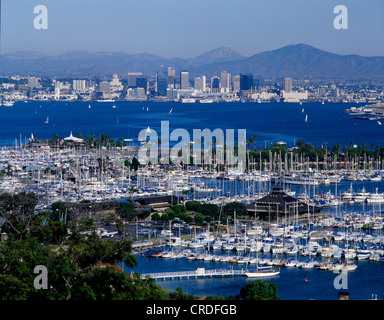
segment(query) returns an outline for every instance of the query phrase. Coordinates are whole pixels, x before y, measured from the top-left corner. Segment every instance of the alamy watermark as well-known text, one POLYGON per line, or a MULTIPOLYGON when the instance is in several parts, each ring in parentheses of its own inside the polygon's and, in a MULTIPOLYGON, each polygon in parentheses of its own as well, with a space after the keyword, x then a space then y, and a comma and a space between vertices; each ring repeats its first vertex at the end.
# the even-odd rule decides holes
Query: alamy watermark
POLYGON ((34 269, 34 274, 39 274, 35 277, 33 285, 35 289, 39 290, 42 289, 48 289, 48 270, 46 266, 42 265, 37 265, 34 269))
POLYGON ((337 276, 336 276, 333 282, 333 285, 336 290, 338 290, 342 289, 347 290, 348 288, 348 271, 345 269, 341 270, 335 270, 332 272, 339 275, 337 276))
POLYGON ((193 133, 192 140, 189 132, 185 129, 179 128, 170 132, 169 125, 169 121, 161 121, 161 130, 160 135, 154 130, 149 128, 141 130, 138 138, 141 144, 138 155, 140 164, 175 164, 216 165, 226 165, 244 173, 246 165, 246 129, 237 129, 237 143, 234 129, 227 129, 224 131, 218 128, 214 130, 206 129, 193 129, 193 133), (170 142, 176 143, 170 148, 170 142))
POLYGON ((334 7, 333 13, 338 15, 334 18, 333 25, 336 30, 344 29, 348 29, 348 10, 346 6, 344 5, 338 5, 334 7))
POLYGON ((38 5, 34 7, 34 9, 33 13, 38 15, 34 18, 33 24, 36 30, 43 29, 48 29, 48 10, 46 6, 42 5, 38 5))

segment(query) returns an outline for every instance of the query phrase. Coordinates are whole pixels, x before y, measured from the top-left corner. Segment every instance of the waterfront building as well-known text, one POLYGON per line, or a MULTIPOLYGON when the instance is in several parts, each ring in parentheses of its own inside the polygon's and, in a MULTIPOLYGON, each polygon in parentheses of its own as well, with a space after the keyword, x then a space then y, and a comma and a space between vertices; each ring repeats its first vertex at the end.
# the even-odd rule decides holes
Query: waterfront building
POLYGON ((220 91, 220 80, 218 76, 215 76, 211 78, 211 92, 214 93, 219 93, 220 91))
POLYGON ((287 92, 291 92, 292 90, 292 78, 284 78, 284 91, 287 92))
POLYGON ((31 91, 32 90, 36 88, 40 88, 41 87, 39 83, 40 78, 32 77, 28 77, 28 87, 31 91))
POLYGON ((147 100, 146 90, 144 88, 140 88, 139 87, 135 88, 129 88, 127 89, 126 100, 137 101, 142 101, 147 100))
POLYGON ((251 73, 248 73, 244 74, 240 74, 240 91, 244 91, 249 90, 253 87, 253 76, 251 73))
POLYGON ((322 87, 318 88, 318 96, 323 97, 327 96, 326 95, 326 89, 325 87, 322 87))
POLYGON ((184 70, 180 72, 180 89, 184 90, 189 89, 189 72, 184 70))
POLYGON ((73 90, 77 92, 85 91, 87 87, 86 84, 86 80, 73 80, 73 90))
POLYGON ((300 215, 309 213, 312 214, 320 212, 320 208, 315 206, 308 205, 289 195, 285 193, 283 189, 280 185, 273 186, 273 188, 271 193, 265 196, 246 206, 248 213, 252 215, 256 214, 259 219, 270 219, 270 221, 276 220, 278 218, 290 218, 294 219, 296 215, 300 215))
POLYGON ((73 136, 72 131, 70 132, 70 136, 66 137, 63 139, 68 145, 77 146, 84 145, 84 139, 76 137, 73 136))
POLYGON ((262 77, 259 75, 254 75, 253 80, 253 85, 255 88, 256 89, 261 89, 261 87, 262 87, 264 83, 262 77))
POLYGON ((117 92, 115 91, 121 91, 123 90, 123 86, 119 79, 117 74, 113 74, 113 77, 110 83, 110 87, 111 91, 117 92))
POLYGON ((176 75, 175 68, 173 67, 168 67, 168 88, 175 88, 175 81, 176 75))
POLYGON ((141 88, 145 90, 146 92, 148 88, 148 84, 147 77, 143 76, 138 76, 136 79, 136 86, 137 88, 141 88))
POLYGON ((286 102, 299 102, 304 100, 308 100, 308 92, 291 92, 281 91, 281 96, 284 100, 286 102))
POLYGON ((99 83, 99 90, 102 92, 110 92, 111 90, 111 85, 109 81, 103 81, 99 83))
POLYGON ((129 72, 128 75, 128 87, 131 88, 136 88, 137 86, 137 78, 142 76, 142 73, 140 72, 129 72))
POLYGON ((194 88, 199 91, 204 92, 206 91, 206 76, 201 76, 203 77, 196 77, 194 81, 194 88))
POLYGON ((232 89, 235 93, 236 92, 240 91, 240 76, 238 75, 236 75, 232 77, 232 89))
POLYGON ((163 70, 161 70, 156 73, 156 86, 155 90, 159 96, 165 96, 167 95, 168 81, 169 79, 168 72, 163 70))
POLYGON ((226 71, 222 71, 224 72, 221 72, 220 82, 220 86, 223 92, 227 92, 230 91, 231 85, 231 74, 226 71))
POLYGON ((340 92, 338 88, 334 87, 331 89, 330 96, 333 98, 338 98, 340 96, 340 92))

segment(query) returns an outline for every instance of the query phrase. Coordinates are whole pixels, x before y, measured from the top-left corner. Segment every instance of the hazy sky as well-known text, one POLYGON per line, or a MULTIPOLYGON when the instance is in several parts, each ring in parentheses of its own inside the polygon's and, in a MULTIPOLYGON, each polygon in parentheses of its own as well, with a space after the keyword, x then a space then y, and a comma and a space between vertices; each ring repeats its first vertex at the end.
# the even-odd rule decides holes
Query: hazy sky
POLYGON ((366 56, 384 56, 384 0, 213 0, 2 0, 2 12, 1 53, 32 50, 50 54, 62 53, 71 50, 98 51, 123 51, 131 54, 144 52, 156 54, 165 57, 194 57, 207 51, 224 46, 232 48, 241 54, 247 56, 263 51, 276 49, 289 44, 304 43, 332 52, 342 54, 358 54, 366 56), (334 6, 344 4, 348 10, 348 30, 336 30, 333 25, 333 20, 337 15, 333 13, 334 6), (48 30, 35 30, 33 23, 36 16, 33 12, 36 5, 45 5, 48 10, 48 30))

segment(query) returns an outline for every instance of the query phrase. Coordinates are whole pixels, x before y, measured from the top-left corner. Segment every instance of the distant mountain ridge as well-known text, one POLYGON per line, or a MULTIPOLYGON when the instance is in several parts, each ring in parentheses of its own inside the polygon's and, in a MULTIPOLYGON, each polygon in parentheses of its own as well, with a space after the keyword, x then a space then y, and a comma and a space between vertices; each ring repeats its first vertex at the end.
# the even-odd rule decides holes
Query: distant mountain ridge
POLYGON ((0 74, 11 74, 45 76, 108 76, 114 73, 124 76, 129 72, 142 72, 151 76, 157 71, 170 66, 175 67, 177 73, 184 69, 190 72, 191 77, 203 75, 210 77, 214 75, 220 75, 221 71, 227 71, 233 75, 241 73, 249 73, 257 74, 265 78, 278 78, 285 77, 302 78, 306 77, 319 78, 360 79, 384 79, 384 57, 365 57, 357 55, 340 55, 332 53, 304 44, 293 44, 275 50, 262 52, 246 58, 230 48, 224 47, 212 50, 193 58, 166 58, 147 53, 137 54, 129 54, 122 52, 100 52, 70 51, 56 55, 48 55, 32 51, 27 51, 2 54, 0 61, 0 74))

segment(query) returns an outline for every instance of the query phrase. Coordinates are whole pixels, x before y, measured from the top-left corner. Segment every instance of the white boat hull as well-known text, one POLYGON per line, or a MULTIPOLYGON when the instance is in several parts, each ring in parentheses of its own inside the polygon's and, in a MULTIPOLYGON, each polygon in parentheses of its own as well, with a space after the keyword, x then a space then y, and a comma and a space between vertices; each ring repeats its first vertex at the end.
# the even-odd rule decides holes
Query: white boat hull
POLYGON ((280 272, 281 271, 271 270, 266 271, 264 270, 260 270, 258 271, 250 272, 246 272, 245 274, 247 277, 254 278, 266 277, 275 276, 279 274, 280 272))

